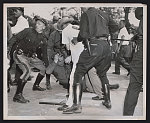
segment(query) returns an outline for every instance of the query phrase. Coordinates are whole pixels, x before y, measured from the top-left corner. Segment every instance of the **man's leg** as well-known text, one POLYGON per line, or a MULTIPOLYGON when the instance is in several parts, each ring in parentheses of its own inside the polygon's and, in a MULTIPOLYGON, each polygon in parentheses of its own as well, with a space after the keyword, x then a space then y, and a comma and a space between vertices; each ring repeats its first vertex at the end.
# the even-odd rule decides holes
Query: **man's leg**
POLYGON ((125 57, 126 57, 128 53, 127 52, 129 51, 126 51, 128 46, 122 46, 121 49, 121 53, 119 59, 120 59, 120 63, 128 72, 129 74, 130 72, 130 68, 129 64, 126 60, 125 57))
POLYGON ((50 81, 50 74, 46 74, 46 88, 47 90, 51 90, 52 89, 50 81))
POLYGON ((137 103, 140 91, 142 87, 143 83, 143 53, 141 48, 141 51, 136 52, 134 56, 133 57, 131 64, 130 80, 130 81, 127 91, 125 98, 124 105, 123 115, 126 116, 132 116, 134 113, 135 107, 137 103))
POLYGON ((103 61, 102 59, 100 63, 99 61, 99 63, 95 65, 95 67, 97 71, 97 73, 102 83, 102 90, 104 94, 104 102, 101 103, 105 106, 107 107, 105 108, 111 109, 111 106, 110 93, 109 81, 106 74, 109 69, 111 65, 111 55, 108 54, 104 59, 103 57, 103 61))
POLYGON ((85 49, 81 54, 79 58, 79 61, 78 61, 74 75, 73 86, 72 85, 73 89, 73 105, 62 112, 65 114, 80 113, 81 113, 81 109, 82 109, 81 105, 81 101, 83 89, 83 86, 82 79, 88 70, 90 70, 94 65, 96 61, 97 56, 96 55, 92 56, 89 56, 88 52, 85 49))
POLYGON ((59 82, 59 84, 63 86, 66 90, 67 89, 69 88, 69 76, 64 67, 65 66, 61 66, 57 65, 54 70, 53 73, 56 78, 59 82))
POLYGON ((99 96, 93 97, 91 98, 94 100, 102 100, 103 99, 102 86, 101 81, 97 75, 96 70, 94 67, 88 71, 88 75, 85 75, 86 81, 87 90, 90 90, 88 91, 93 92, 99 96))
POLYGON ((13 82, 12 81, 11 85, 17 85, 18 81, 19 81, 20 77, 23 73, 22 71, 16 63, 16 65, 15 78, 13 82))
POLYGON ((44 78, 46 69, 44 65, 44 62, 37 58, 31 58, 30 60, 30 64, 34 67, 40 70, 40 71, 37 76, 34 84, 32 90, 37 91, 42 91, 46 90, 46 89, 39 86, 43 78, 44 78))
POLYGON ((12 83, 11 80, 12 82, 11 77, 9 70, 7 70, 7 92, 10 92, 10 83, 12 83))
POLYGON ((120 58, 120 53, 116 53, 115 64, 115 72, 113 72, 113 74, 117 74, 120 75, 120 63, 119 56, 120 58))
POLYGON ((19 80, 17 84, 17 88, 14 98, 13 96, 13 100, 14 102, 25 103, 29 102, 29 100, 25 99, 22 94, 23 92, 24 87, 31 72, 31 69, 28 63, 28 60, 22 55, 17 55, 16 51, 14 54, 14 59, 19 68, 23 71, 23 74, 21 75, 19 80))

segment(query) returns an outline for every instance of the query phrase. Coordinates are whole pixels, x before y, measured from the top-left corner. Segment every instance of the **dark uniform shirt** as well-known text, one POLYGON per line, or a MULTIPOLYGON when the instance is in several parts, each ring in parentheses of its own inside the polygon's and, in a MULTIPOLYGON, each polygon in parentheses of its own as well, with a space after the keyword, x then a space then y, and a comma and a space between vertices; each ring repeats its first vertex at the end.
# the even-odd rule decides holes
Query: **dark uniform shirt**
POLYGON ((103 12, 100 10, 95 9, 95 8, 92 7, 90 8, 85 12, 81 15, 80 27, 80 31, 78 37, 78 41, 83 41, 81 40, 95 37, 108 37, 109 33, 112 33, 118 30, 118 26, 117 23, 116 23, 110 18, 108 14, 103 12))
POLYGON ((24 54, 29 54, 27 55, 32 56, 32 54, 36 53, 36 48, 40 46, 42 48, 43 60, 46 63, 48 63, 47 54, 47 42, 42 33, 38 33, 34 28, 27 28, 25 29, 17 34, 18 35, 13 36, 11 39, 9 46, 11 48, 14 43, 18 44, 17 45, 16 49, 20 49, 22 50, 24 54))
POLYGON ((140 21, 139 26, 137 30, 137 33, 142 36, 143 36, 143 17, 140 21))
POLYGON ((60 33, 56 30, 52 32, 47 43, 48 44, 47 48, 50 49, 52 49, 56 52, 61 52, 61 40, 62 38, 60 33))

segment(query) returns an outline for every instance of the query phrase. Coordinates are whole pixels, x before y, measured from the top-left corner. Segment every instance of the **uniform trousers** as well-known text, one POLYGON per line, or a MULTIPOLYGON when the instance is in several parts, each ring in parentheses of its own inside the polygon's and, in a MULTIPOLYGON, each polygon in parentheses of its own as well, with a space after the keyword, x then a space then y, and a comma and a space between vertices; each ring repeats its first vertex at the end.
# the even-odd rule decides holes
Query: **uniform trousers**
POLYGON ((120 50, 118 54, 117 55, 115 63, 115 71, 116 73, 120 73, 120 65, 121 65, 126 69, 129 71, 130 69, 129 63, 129 59, 131 56, 131 54, 130 45, 122 45, 120 48, 120 50))
POLYGON ((14 62, 15 60, 16 65, 18 65, 20 69, 21 69, 23 73, 20 77, 20 79, 25 80, 23 81, 27 81, 27 80, 31 73, 31 66, 36 68, 40 70, 40 74, 44 76, 45 75, 45 71, 46 69, 44 65, 44 62, 39 59, 36 57, 34 58, 25 56, 22 52, 22 54, 17 54, 16 50, 15 52, 14 50, 13 56, 14 62))
POLYGON ((138 48, 137 52, 133 54, 133 58, 130 65, 131 68, 130 73, 130 80, 128 88, 126 94, 125 98, 124 105, 123 115, 126 116, 132 116, 134 113, 135 107, 137 103, 140 91, 142 87, 143 83, 143 47, 142 40, 140 40, 136 42, 142 42, 138 44, 138 48))
POLYGON ((82 85, 82 78, 86 73, 88 71, 93 67, 95 67, 95 68, 100 79, 102 83, 102 85, 107 84, 109 84, 109 81, 106 74, 109 69, 111 65, 111 49, 109 43, 105 40, 92 39, 90 42, 91 54, 92 54, 91 56, 89 55, 87 50, 85 49, 81 54, 79 58, 79 61, 78 61, 76 69, 74 75, 74 83, 72 84, 76 85, 76 83, 81 83, 82 85))
POLYGON ((103 97, 101 89, 102 89, 101 81, 100 80, 98 76, 97 75, 96 70, 94 67, 87 72, 89 73, 85 75, 85 79, 86 89, 87 91, 97 94, 101 99, 103 97))

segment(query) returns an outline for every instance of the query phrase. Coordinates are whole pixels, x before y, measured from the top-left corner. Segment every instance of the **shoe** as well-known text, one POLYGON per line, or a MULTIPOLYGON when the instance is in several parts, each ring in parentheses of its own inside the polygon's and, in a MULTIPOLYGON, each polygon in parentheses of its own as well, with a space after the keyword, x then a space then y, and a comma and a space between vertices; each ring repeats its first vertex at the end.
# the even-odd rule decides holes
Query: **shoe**
POLYGON ((105 101, 101 103, 106 107, 106 108, 110 110, 111 108, 111 102, 107 102, 105 101))
POLYGON ((82 112, 82 107, 77 105, 72 105, 74 106, 69 107, 65 110, 63 110, 63 114, 67 114, 80 113, 82 112))
POLYGON ((74 113, 81 113, 82 111, 82 107, 80 106, 78 106, 77 110, 74 110, 74 113))
POLYGON ((64 105, 62 106, 57 108, 58 111, 63 111, 67 109, 68 107, 68 105, 64 105))
POLYGON ((13 99, 14 102, 23 103, 28 103, 30 101, 26 99, 22 96, 21 92, 20 94, 15 94, 14 98, 13 99))
POLYGON ((109 83, 109 88, 112 89, 118 89, 119 88, 119 84, 115 84, 111 85, 109 83))
POLYGON ((114 74, 120 75, 120 73, 114 72, 111 73, 114 74))
POLYGON ((32 89, 34 91, 45 91, 47 89, 43 88, 42 88, 38 85, 34 85, 32 89))
POLYGON ((99 96, 94 96, 96 97, 92 97, 92 100, 104 100, 104 98, 100 98, 99 96))

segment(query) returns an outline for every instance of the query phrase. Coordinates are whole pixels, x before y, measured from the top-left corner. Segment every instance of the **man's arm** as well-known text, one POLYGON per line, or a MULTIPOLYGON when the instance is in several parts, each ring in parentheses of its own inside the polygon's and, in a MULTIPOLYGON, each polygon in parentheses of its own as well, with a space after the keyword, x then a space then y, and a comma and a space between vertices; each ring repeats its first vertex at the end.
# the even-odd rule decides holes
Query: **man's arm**
POLYGON ((54 56, 54 60, 51 64, 50 62, 47 68, 46 67, 46 72, 47 74, 51 74, 57 65, 57 63, 60 57, 59 54, 57 54, 54 56))
POLYGON ((119 30, 119 26, 118 25, 113 19, 109 17, 109 20, 108 25, 110 33, 114 33, 118 31, 119 30))
POLYGON ((13 36, 10 40, 8 44, 8 48, 10 48, 8 50, 10 51, 14 43, 18 44, 18 43, 26 37, 29 31, 28 29, 24 29, 24 30, 20 32, 16 35, 13 36))
POLYGON ((88 25, 88 18, 86 14, 87 13, 83 13, 81 16, 80 27, 80 31, 78 35, 77 40, 79 42, 83 41, 85 39, 89 38, 89 34, 88 25))
POLYGON ((47 68, 49 64, 48 59, 47 50, 47 46, 46 41, 45 41, 42 46, 42 48, 43 60, 45 64, 45 65, 47 68))
MULTIPOLYGON (((120 43, 117 50, 117 53, 119 53, 121 45, 122 45, 123 41, 120 40, 120 43)), ((125 36, 123 35, 122 34, 121 39, 125 39, 125 36)))

